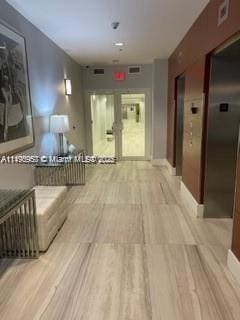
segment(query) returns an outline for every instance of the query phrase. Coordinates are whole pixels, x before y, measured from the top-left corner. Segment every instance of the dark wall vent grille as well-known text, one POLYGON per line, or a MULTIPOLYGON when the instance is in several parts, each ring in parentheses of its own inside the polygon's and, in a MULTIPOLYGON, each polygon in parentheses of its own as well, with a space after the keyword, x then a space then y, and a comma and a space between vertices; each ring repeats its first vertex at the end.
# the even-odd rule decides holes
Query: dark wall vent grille
POLYGON ((104 75, 105 74, 105 70, 102 68, 96 68, 98 69, 94 69, 93 72, 95 75, 104 75))
POLYGON ((139 74, 141 72, 141 68, 138 66, 131 66, 133 67, 129 67, 129 74, 139 74))

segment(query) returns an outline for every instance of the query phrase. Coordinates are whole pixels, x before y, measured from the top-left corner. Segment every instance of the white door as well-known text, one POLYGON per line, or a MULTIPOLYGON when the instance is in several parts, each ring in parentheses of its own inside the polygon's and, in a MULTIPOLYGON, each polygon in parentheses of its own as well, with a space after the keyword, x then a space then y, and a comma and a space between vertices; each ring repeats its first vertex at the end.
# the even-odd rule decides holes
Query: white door
POLYGON ((149 159, 150 149, 150 123, 149 105, 149 92, 137 90, 139 91, 114 92, 108 93, 101 92, 97 93, 91 93, 89 96, 91 108, 91 136, 92 154, 99 156, 111 156, 115 157, 119 160, 142 160, 149 159))
POLYGON ((91 112, 91 121, 92 147, 92 151, 93 155, 102 156, 109 156, 116 157, 116 142, 114 129, 115 123, 115 105, 114 100, 115 98, 113 94, 90 94, 91 112))
POLYGON ((121 93, 120 98, 120 117, 121 139, 120 137, 121 145, 120 150, 122 159, 131 159, 135 160, 140 159, 146 159, 146 141, 147 143, 146 134, 146 97, 145 93, 121 93))

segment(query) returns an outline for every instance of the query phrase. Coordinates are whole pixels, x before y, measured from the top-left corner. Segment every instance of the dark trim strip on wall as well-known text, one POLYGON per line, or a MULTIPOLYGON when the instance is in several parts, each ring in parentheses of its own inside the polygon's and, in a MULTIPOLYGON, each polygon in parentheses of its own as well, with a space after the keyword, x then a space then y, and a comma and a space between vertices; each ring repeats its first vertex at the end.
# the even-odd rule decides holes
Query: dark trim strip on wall
POLYGON ((204 197, 205 179, 206 165, 207 149, 206 151, 207 143, 208 122, 208 115, 209 99, 209 95, 211 68, 211 62, 212 52, 208 54, 207 54, 206 58, 205 67, 204 88, 204 108, 203 121, 202 142, 201 163, 201 168, 202 166, 201 173, 201 177, 200 196, 201 204, 205 203, 204 202, 204 197))

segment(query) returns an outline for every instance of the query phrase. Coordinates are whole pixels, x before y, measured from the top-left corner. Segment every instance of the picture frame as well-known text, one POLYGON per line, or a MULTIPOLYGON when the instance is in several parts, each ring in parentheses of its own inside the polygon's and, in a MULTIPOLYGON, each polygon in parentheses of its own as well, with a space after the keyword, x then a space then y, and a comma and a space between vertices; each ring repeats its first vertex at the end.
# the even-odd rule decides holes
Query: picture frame
POLYGON ((0 21, 0 155, 12 155, 33 147, 35 143, 31 100, 27 54, 25 37, 13 28, 9 26, 2 21, 0 21))

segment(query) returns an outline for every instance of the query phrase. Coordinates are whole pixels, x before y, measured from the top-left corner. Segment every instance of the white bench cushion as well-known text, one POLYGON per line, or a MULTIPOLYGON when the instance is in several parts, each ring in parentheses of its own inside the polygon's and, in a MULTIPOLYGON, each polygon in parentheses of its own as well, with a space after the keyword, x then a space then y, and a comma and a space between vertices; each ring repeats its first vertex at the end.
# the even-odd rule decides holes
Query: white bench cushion
POLYGON ((34 187, 36 198, 55 198, 61 196, 62 196, 67 193, 67 187, 63 186, 53 186, 55 187, 47 186, 38 186, 34 187))
POLYGON ((35 187, 36 203, 37 224, 38 228, 39 245, 40 251, 46 251, 52 241, 60 228, 67 217, 67 212, 66 205, 64 202, 66 197, 67 191, 67 187, 61 186, 54 187, 42 186, 35 187))

